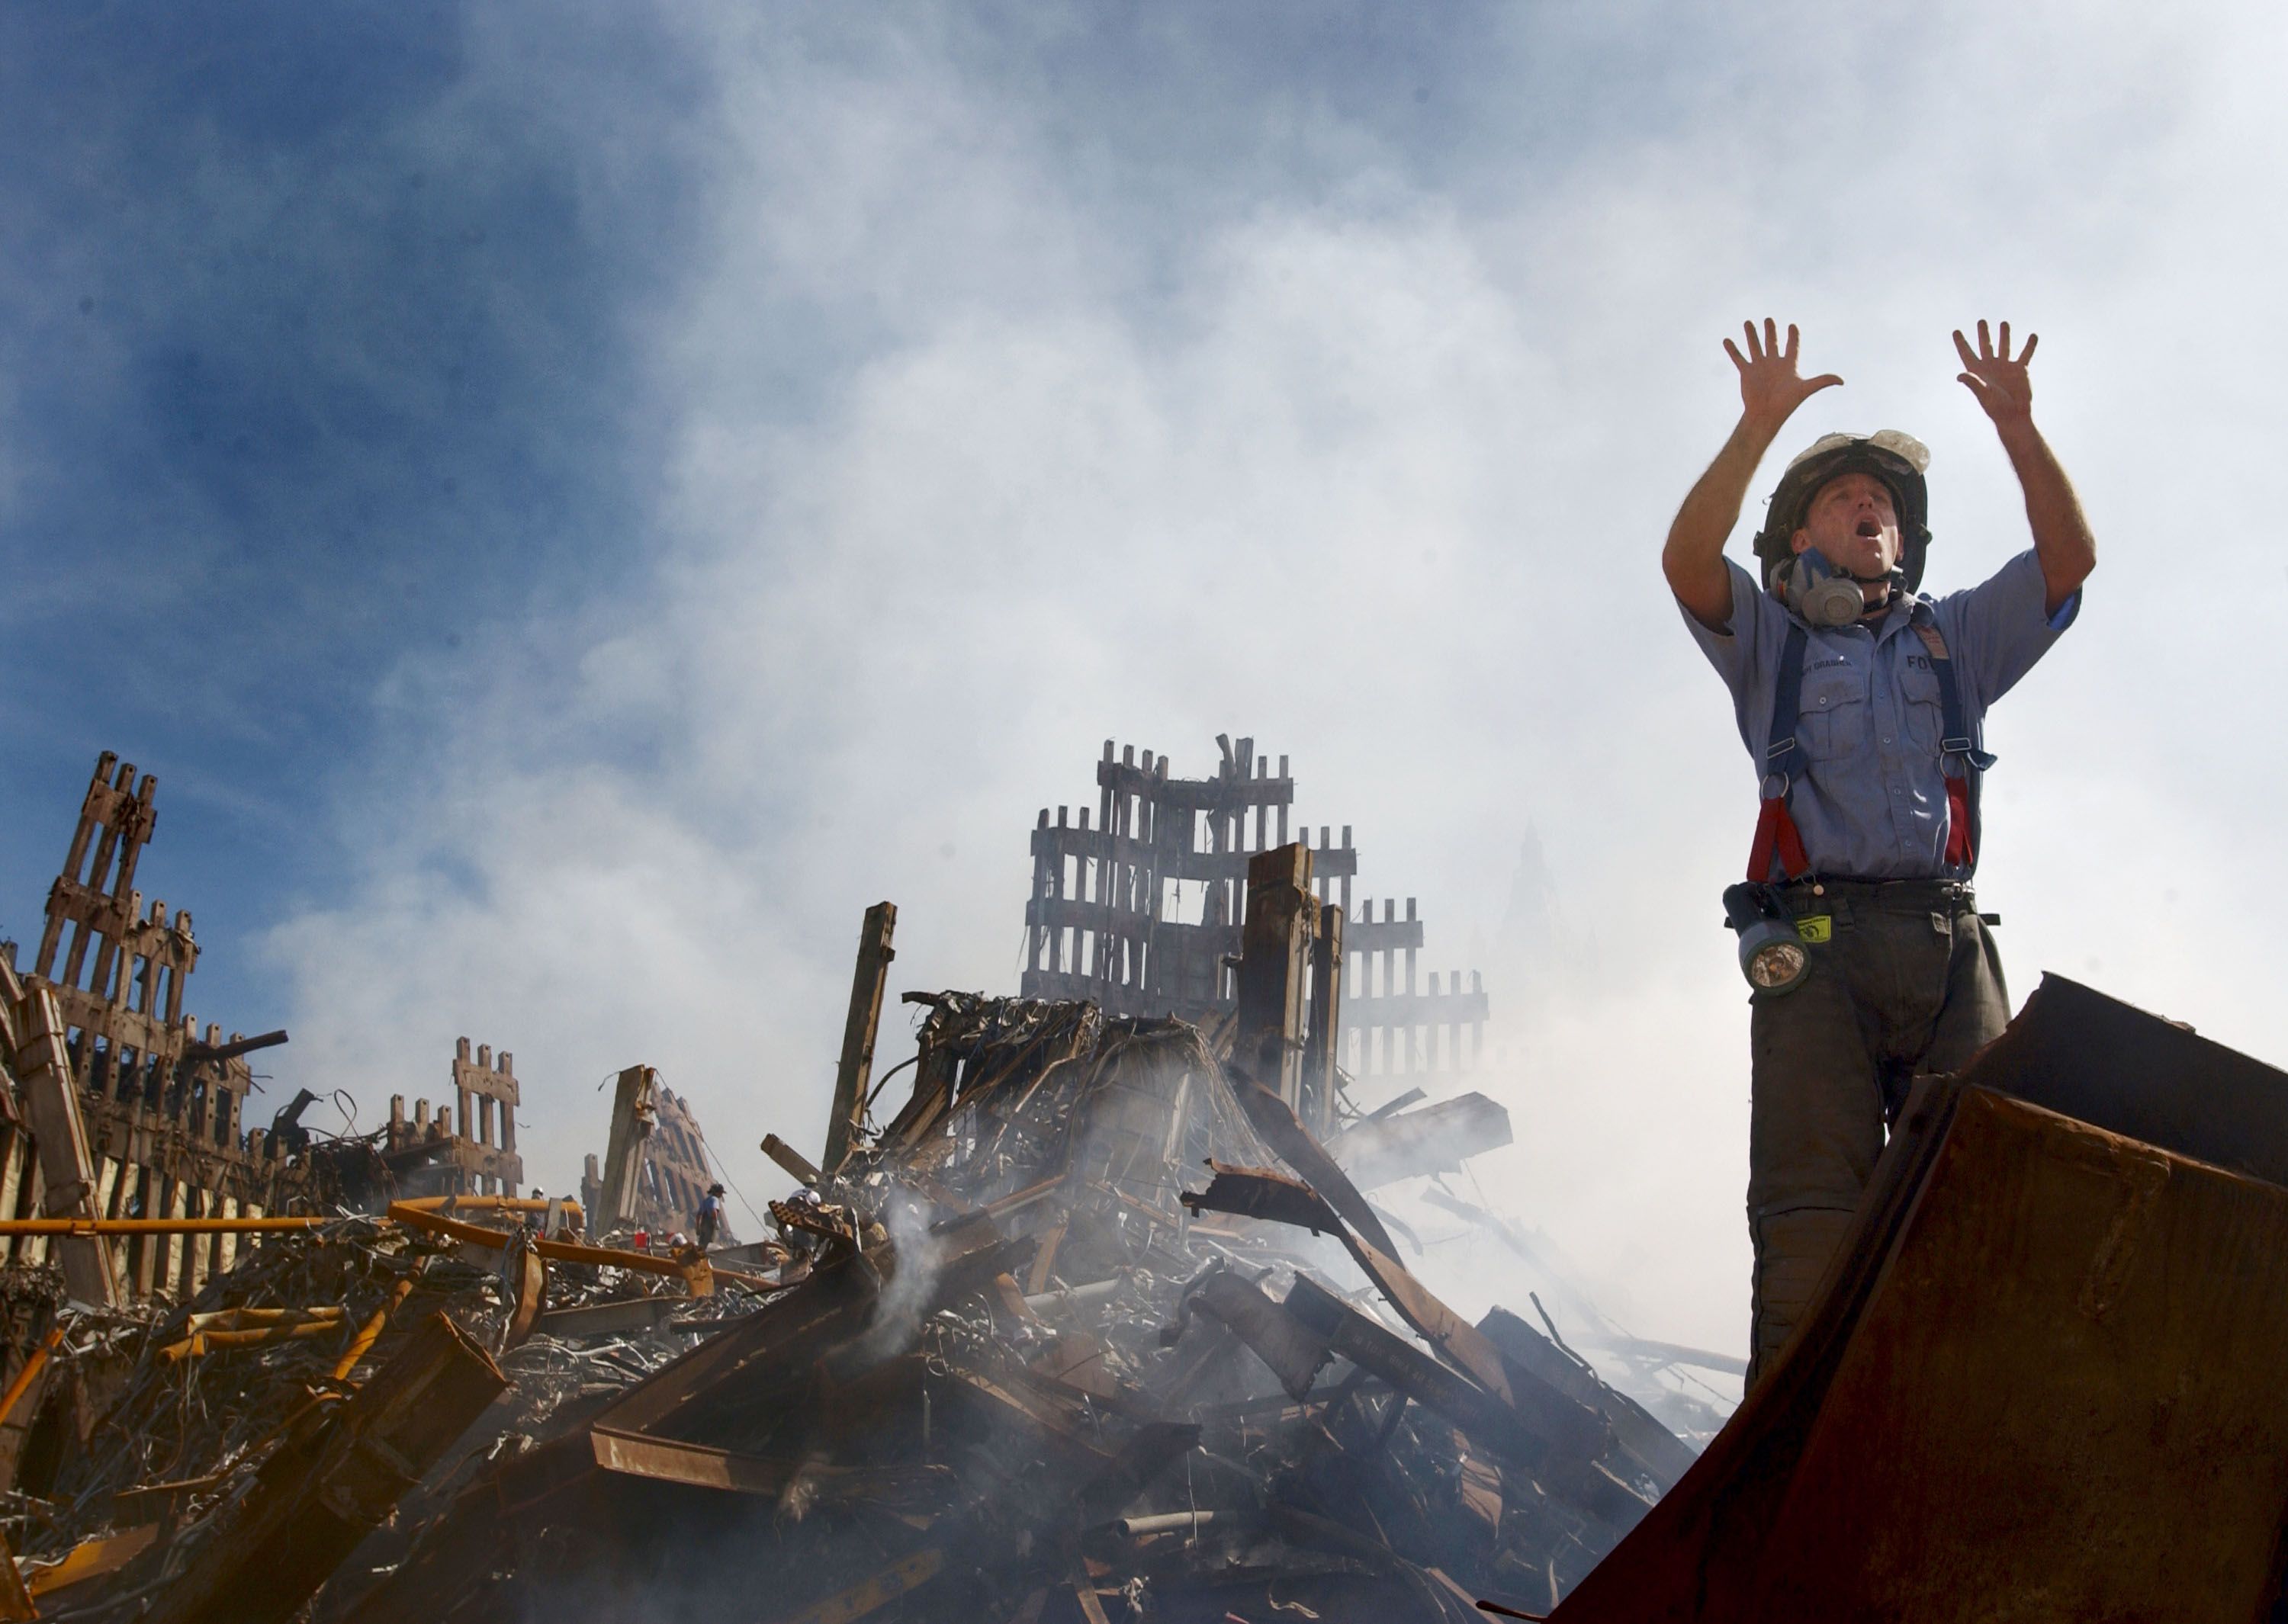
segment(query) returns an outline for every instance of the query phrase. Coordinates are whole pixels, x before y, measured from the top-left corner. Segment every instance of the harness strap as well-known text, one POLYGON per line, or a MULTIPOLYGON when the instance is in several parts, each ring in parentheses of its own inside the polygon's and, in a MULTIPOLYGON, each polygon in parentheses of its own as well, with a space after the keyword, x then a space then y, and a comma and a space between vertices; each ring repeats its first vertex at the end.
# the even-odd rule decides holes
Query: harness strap
MULTIPOLYGON (((1801 878, 1809 869, 1807 853, 1787 803, 1794 780, 1808 767, 1808 755, 1799 737, 1800 695, 1808 633, 1801 624, 1791 622, 1780 655, 1765 757, 1761 804, 1748 867, 1748 880, 1760 883, 1801 878)), ((1996 759, 1977 746, 1968 726, 1959 685, 1944 638, 1927 603, 1916 605, 1911 627, 1928 650, 1940 692, 1942 734, 1941 752, 1949 804, 1949 824, 1944 857, 1949 865, 1974 870, 1980 839, 1980 790, 1982 773, 1996 759)))
POLYGON ((1761 805, 1746 877, 1754 883, 1770 883, 1775 858, 1781 864, 1783 878, 1791 880, 1801 877, 1809 868, 1807 854, 1788 806, 1788 795, 1794 777, 1807 766, 1808 756, 1797 733, 1803 669, 1808 635, 1801 623, 1791 622, 1779 661, 1765 760, 1761 805))
POLYGON ((1945 858, 1948 864, 1974 868, 1979 836, 1979 790, 1982 772, 1992 765, 1996 757, 1976 747, 1966 724, 1959 686, 1943 637, 1927 605, 1917 605, 1912 627, 1930 654, 1940 692, 1943 735, 1941 749, 1949 801, 1950 818, 1945 858))
POLYGON ((1775 856, 1782 862, 1784 876, 1791 881, 1801 877, 1809 868, 1807 852, 1784 795, 1768 796, 1762 801, 1747 872, 1750 881, 1763 884, 1771 881, 1775 856))

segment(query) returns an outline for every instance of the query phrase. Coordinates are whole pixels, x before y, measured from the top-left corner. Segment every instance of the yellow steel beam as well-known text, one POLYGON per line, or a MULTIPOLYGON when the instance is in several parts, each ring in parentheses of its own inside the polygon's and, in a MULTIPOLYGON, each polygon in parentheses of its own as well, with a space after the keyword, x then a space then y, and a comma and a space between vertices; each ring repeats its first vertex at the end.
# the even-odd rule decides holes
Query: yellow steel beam
POLYGON ((0 1423, 4 1423, 63 1338, 64 1331, 60 1324, 52 1327, 40 1343, 27 1359, 23 1366, 0 1398, 0 1423))
POLYGON ((312 1228, 330 1220, 314 1216, 267 1216, 256 1218, 233 1217, 132 1218, 104 1219, 62 1217, 0 1220, 0 1237, 28 1236, 60 1236, 72 1237, 293 1232, 312 1228))
MULTIPOLYGON (((776 1283, 759 1277, 727 1270, 697 1268, 698 1259, 691 1265, 673 1256, 552 1240, 534 1239, 528 1242, 533 1253, 545 1260, 596 1266, 608 1266, 686 1279, 695 1295, 708 1295, 704 1282, 716 1275, 761 1289, 776 1289, 776 1283)), ((393 1202, 386 1216, 393 1222, 480 1246, 497 1248, 505 1246, 510 1238, 506 1232, 462 1221, 401 1202, 393 1202)))
POLYGON ((24 1577, 28 1594, 36 1597, 117 1570, 155 1541, 160 1531, 155 1525, 144 1525, 116 1534, 83 1541, 59 1561, 51 1565, 31 1568, 24 1577))
POLYGON ((361 1329, 332 1372, 335 1381, 346 1381, 357 1364, 370 1349, 386 1326, 390 1315, 409 1295, 415 1284, 415 1276, 409 1275, 398 1280, 386 1302, 379 1307, 361 1329))
POLYGON ((480 1194, 403 1198, 393 1202, 393 1206, 424 1211, 542 1213, 557 1205, 572 1216, 585 1218, 578 1200, 571 1198, 550 1199, 480 1194))

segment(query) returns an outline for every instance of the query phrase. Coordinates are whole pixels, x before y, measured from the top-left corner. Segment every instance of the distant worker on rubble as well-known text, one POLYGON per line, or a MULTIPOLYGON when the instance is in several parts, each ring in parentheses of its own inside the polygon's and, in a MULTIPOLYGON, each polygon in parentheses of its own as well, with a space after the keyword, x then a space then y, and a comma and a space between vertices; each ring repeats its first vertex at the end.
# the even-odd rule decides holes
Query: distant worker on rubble
POLYGON ((1687 497, 1667 535, 1662 566, 1694 637, 1732 693, 1739 730, 1760 775, 1761 805, 1745 882, 1724 897, 1752 986, 1752 1107, 1748 1212, 1754 1249, 1751 1389, 1795 1330, 1845 1232, 1912 1076, 1958 1070, 2005 1026, 2010 1011, 1998 950, 1970 887, 1978 852, 1982 717, 2071 624, 2095 561, 2093 539, 2069 479, 2030 418, 2032 334, 2013 358, 2009 324, 1953 336, 1965 384, 1992 422, 2022 488, 2033 543, 1980 585, 1933 598, 1919 595, 1927 543, 1927 448, 1898 431, 1823 436, 1787 465, 1753 543, 1760 582, 1723 553, 1760 462, 1799 405, 1842 378, 1798 375, 1798 330, 1767 321, 1725 347, 1739 374, 1744 411, 1728 440, 1687 497))
POLYGON ((725 1185, 719 1182, 711 1184, 697 1208, 695 1216, 695 1225, 697 1234, 697 1243, 703 1250, 712 1246, 721 1225, 725 1185))

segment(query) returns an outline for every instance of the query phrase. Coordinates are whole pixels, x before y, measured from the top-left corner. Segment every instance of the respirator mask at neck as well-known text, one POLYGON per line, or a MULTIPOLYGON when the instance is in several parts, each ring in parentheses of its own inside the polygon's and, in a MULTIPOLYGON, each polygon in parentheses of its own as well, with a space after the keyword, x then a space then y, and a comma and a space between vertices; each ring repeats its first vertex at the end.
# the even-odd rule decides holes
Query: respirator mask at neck
POLYGON ((1886 607, 1905 590, 1904 572, 1895 567, 1884 576, 1863 580, 1839 570, 1815 548, 1807 548, 1783 566, 1780 579, 1786 604, 1810 626, 1831 629, 1858 622, 1872 608, 1886 607), (1890 595, 1871 606, 1861 588, 1888 582, 1890 595))

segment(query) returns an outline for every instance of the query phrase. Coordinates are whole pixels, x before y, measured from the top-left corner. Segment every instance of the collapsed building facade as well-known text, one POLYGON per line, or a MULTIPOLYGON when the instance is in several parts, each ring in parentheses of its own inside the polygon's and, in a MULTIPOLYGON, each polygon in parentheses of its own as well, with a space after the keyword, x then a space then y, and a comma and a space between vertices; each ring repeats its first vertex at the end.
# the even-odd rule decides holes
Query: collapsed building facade
MULTIPOLYGON (((1287 758, 1257 755, 1252 739, 1219 735, 1218 771, 1204 780, 1173 777, 1168 757, 1106 741, 1096 770, 1098 794, 1093 823, 1089 807, 1042 809, 1032 837, 1033 887, 1027 908, 1028 949, 1019 990, 1025 998, 1088 1000, 1113 1015, 1172 1016, 1201 1024, 1233 1010, 1248 865, 1259 852, 1287 845, 1296 785, 1287 758), (1183 888, 1198 887, 1196 904, 1183 888)), ((1480 973, 1420 972, 1426 933, 1415 898, 1386 899, 1353 900, 1359 864, 1350 826, 1321 826, 1310 852, 1314 902, 1342 916, 1339 963, 1347 972, 1339 1063, 1349 1075, 1458 1073, 1478 1068, 1489 1002, 1480 973)))
MULTIPOLYGON (((266 1216, 348 1208, 377 1210, 393 1200, 516 1196, 525 1182, 515 1126, 522 1095, 512 1053, 459 1037, 439 1098, 393 1097, 380 1128, 319 1134, 306 1118, 319 1097, 306 1089, 273 1111, 266 1125, 249 1119, 258 1084, 248 1057, 288 1042, 282 1029, 250 1037, 198 1023, 185 1003, 200 952, 190 911, 144 895, 136 883, 157 825, 156 778, 105 751, 98 759, 44 911, 30 965, 20 965, 12 943, 0 955, 0 1005, 9 1087, 0 1107, 0 1222, 67 1219, 115 1226, 111 1233, 0 1235, 0 1264, 66 1266, 75 1297, 96 1304, 186 1300, 235 1262, 241 1245, 266 1216)), ((664 1095, 665 1132, 634 1150, 633 1174, 654 1200, 695 1200, 695 1171, 705 1167, 696 1122, 672 1096, 664 1095)))

